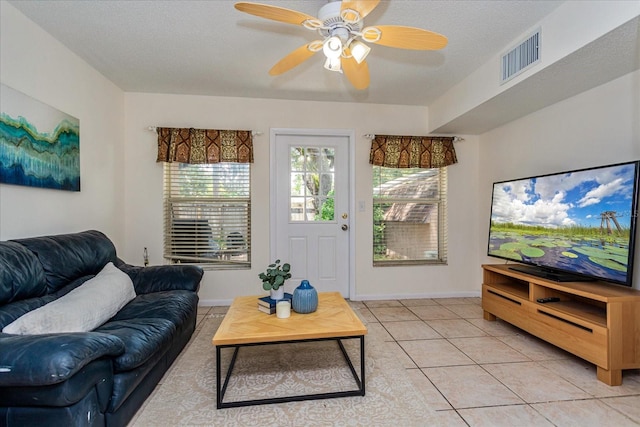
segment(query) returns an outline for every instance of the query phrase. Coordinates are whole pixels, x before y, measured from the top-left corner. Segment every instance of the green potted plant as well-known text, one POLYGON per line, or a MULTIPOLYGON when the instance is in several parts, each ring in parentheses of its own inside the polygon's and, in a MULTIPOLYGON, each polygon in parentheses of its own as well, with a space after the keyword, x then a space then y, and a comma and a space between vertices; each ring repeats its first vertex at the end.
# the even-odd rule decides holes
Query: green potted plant
POLYGON ((263 289, 270 291, 270 297, 275 300, 283 299, 284 295, 284 284, 287 279, 291 278, 290 267, 289 263, 280 264, 280 260, 278 258, 274 263, 269 265, 265 272, 260 273, 258 276, 262 281, 263 289))

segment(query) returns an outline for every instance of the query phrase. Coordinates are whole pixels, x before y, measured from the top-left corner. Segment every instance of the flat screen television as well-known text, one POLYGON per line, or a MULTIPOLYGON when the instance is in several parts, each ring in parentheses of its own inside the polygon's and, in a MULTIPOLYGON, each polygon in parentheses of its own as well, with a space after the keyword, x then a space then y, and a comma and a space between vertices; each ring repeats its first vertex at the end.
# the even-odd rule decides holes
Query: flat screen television
POLYGON ((511 269, 558 281, 602 280, 621 285, 632 286, 632 279, 640 178, 640 161, 624 163, 505 181, 495 182, 493 188, 488 246, 488 255, 516 262, 511 269))

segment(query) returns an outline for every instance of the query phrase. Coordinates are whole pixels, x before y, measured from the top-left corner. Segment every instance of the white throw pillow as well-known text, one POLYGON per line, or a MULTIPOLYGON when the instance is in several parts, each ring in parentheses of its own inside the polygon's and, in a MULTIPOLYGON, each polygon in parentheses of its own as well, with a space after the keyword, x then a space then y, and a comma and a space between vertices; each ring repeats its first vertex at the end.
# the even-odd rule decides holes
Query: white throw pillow
POLYGON ((116 314, 123 307, 136 296, 133 284, 129 276, 117 268, 110 261, 99 274, 63 296, 37 309, 30 311, 2 329, 4 333, 24 335, 69 332, 85 332, 90 331, 101 325, 116 314))

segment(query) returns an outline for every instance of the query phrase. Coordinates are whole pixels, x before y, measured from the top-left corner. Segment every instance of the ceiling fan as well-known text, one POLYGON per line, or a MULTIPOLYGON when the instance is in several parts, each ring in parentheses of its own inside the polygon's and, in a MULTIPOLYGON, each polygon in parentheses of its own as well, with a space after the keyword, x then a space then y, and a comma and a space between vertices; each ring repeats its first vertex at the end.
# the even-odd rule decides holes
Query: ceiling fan
POLYGON ((380 0, 330 0, 327 4, 320 8, 317 18, 305 13, 270 5, 247 2, 239 2, 234 5, 237 10, 260 17, 291 24, 300 25, 309 30, 316 31, 322 36, 322 40, 315 40, 296 49, 283 58, 270 69, 269 75, 279 75, 297 66, 321 50, 326 57, 324 67, 329 70, 344 73, 353 86, 360 90, 366 89, 370 82, 369 69, 365 59, 371 49, 366 43, 378 44, 389 47, 417 50, 435 50, 444 48, 447 44, 447 38, 441 34, 413 27, 393 25, 380 25, 364 27, 363 19, 379 4, 380 0))

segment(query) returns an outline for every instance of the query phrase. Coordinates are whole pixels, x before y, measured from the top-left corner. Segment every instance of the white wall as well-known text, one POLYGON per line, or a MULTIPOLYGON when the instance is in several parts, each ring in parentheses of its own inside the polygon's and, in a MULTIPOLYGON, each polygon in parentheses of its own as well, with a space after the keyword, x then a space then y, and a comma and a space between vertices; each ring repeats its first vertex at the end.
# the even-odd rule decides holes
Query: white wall
MULTIPOLYGON (((486 254, 486 239, 489 223, 491 184, 497 181, 609 164, 640 159, 640 71, 636 71, 603 85, 541 110, 486 133, 480 136, 479 164, 480 168, 478 192, 480 196, 478 215, 480 235, 478 250, 480 254, 486 254)), ((640 289, 640 246, 635 257, 634 288, 640 289)), ((486 258, 484 262, 501 262, 493 258, 486 258)), ((636 240, 640 245, 640 235, 636 240)))
MULTIPOLYGON (((123 155, 124 93, 5 1, 0 4, 0 79, 2 83, 79 119, 80 123, 80 148, 81 192, 71 192, 0 184, 0 240, 41 235, 74 232, 89 229, 98 229, 106 233, 120 250, 122 239, 123 204, 121 195, 124 181, 122 171, 123 155)), ((24 116, 28 118, 29 111, 25 111, 24 116)))
MULTIPOLYGON (((456 145, 460 163, 450 167, 449 177, 450 241, 450 261, 448 266, 385 267, 372 268, 371 167, 368 163, 370 143, 363 135, 372 133, 424 135, 426 131, 427 109, 423 107, 313 102, 299 102, 259 99, 128 93, 125 97, 125 219, 126 250, 124 258, 141 264, 143 248, 147 246, 152 264, 163 264, 162 251, 162 165, 156 163, 156 134, 146 129, 150 126, 185 127, 229 129, 249 129, 263 133, 254 139, 255 162, 252 166, 252 269, 241 271, 207 271, 201 287, 200 296, 204 303, 230 301, 234 296, 261 293, 261 287, 257 275, 270 262, 269 247, 269 136, 271 128, 352 129, 356 134, 355 185, 355 201, 366 201, 366 212, 354 212, 356 240, 355 256, 356 294, 351 297, 389 298, 395 296, 478 295, 480 283, 478 260, 476 253, 476 223, 471 211, 477 203, 475 191, 477 144, 473 136, 456 145)), ((288 284, 287 290, 293 289, 294 284, 288 284)))
MULTIPOLYGON (((549 67, 630 20, 640 13, 640 1, 593 1, 568 1, 562 4, 552 13, 531 28, 523 29, 521 36, 513 40, 513 45, 497 47, 502 50, 430 105, 430 129, 437 129, 461 116, 549 67), (541 29, 542 40, 541 45, 540 62, 504 84, 500 84, 499 75, 500 58, 504 53, 529 36, 537 29, 541 29)), ((582 76, 575 76, 576 80, 580 81, 582 76)), ((518 111, 527 107, 518 106, 518 111)), ((550 80, 549 85, 557 83, 550 80)), ((533 102, 539 102, 538 98, 533 102)))

